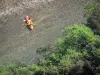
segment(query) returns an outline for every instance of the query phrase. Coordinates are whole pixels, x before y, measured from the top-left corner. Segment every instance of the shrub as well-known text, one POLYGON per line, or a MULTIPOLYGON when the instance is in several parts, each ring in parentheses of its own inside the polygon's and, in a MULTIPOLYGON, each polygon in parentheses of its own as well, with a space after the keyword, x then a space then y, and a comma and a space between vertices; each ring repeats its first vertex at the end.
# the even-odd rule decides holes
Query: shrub
POLYGON ((86 5, 84 9, 85 9, 85 17, 89 17, 98 6, 100 6, 100 4, 98 3, 93 3, 95 4, 90 4, 86 5))
POLYGON ((98 6, 93 12, 87 20, 87 26, 89 26, 94 32, 96 34, 100 35, 100 6, 98 6))
POLYGON ((5 68, 7 67, 0 67, 0 75, 9 75, 9 71, 5 68))
POLYGON ((96 68, 96 75, 100 75, 100 66, 99 66, 97 67, 96 68))
POLYGON ((59 53, 63 54, 62 55, 66 54, 68 48, 69 49, 73 49, 77 50, 88 49, 86 48, 90 45, 88 44, 94 44, 94 43, 96 39, 92 31, 90 30, 92 29, 90 29, 84 25, 73 25, 75 26, 66 27, 64 31, 63 32, 63 38, 58 39, 57 42, 57 47, 59 51, 59 53))

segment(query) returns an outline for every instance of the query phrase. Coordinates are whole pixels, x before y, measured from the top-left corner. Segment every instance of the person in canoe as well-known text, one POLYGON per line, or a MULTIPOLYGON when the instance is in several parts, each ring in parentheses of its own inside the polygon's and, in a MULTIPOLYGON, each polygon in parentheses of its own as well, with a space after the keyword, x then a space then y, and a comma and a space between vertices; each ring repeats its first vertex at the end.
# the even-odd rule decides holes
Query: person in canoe
POLYGON ((26 16, 25 18, 26 19, 22 21, 24 21, 26 26, 28 26, 29 29, 33 30, 34 27, 33 26, 32 20, 31 20, 30 16, 26 16))

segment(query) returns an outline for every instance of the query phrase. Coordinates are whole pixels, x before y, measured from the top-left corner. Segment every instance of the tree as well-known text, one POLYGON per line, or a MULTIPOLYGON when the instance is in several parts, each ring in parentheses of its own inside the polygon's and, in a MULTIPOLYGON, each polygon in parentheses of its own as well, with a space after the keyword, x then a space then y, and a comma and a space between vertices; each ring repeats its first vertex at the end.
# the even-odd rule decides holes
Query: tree
MULTIPOLYGON (((67 49, 71 49, 80 50, 80 51, 88 49, 92 49, 91 45, 92 46, 94 46, 96 40, 96 39, 93 32, 92 33, 91 28, 90 30, 87 26, 83 25, 79 25, 75 24, 77 25, 66 27, 63 31, 63 38, 58 39, 57 42, 57 47, 59 52, 63 54, 62 55, 66 54, 67 50, 67 49)), ((94 49, 96 47, 93 48, 94 49)))
POLYGON ((89 18, 87 20, 87 26, 89 26, 94 32, 96 34, 100 35, 100 5, 98 5, 98 6, 93 12, 89 18))

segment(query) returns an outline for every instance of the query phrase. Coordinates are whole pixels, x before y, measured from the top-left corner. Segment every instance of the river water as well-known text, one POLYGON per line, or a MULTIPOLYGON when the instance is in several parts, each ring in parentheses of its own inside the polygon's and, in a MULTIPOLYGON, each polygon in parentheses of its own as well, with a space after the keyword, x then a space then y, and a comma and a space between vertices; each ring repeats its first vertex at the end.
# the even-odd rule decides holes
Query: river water
POLYGON ((19 62, 24 62, 28 64, 37 62, 35 61, 36 57, 37 58, 41 56, 37 54, 36 51, 37 48, 40 47, 44 46, 48 44, 52 44, 55 43, 56 38, 62 37, 61 36, 61 30, 66 26, 71 25, 76 23, 80 24, 81 23, 85 23, 84 12, 84 6, 87 4, 92 2, 92 0, 0 0, 0 64, 5 64, 19 62), (24 25, 23 20, 26 15, 30 15, 32 18, 33 21, 37 26, 33 28, 35 29, 33 31, 29 31, 24 25))

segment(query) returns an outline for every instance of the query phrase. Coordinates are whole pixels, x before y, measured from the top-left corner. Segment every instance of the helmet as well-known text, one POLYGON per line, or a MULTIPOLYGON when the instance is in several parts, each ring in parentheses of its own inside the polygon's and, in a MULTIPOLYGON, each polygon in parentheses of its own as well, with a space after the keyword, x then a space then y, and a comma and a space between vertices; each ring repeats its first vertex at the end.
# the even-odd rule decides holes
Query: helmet
POLYGON ((30 16, 26 16, 26 20, 30 20, 30 16))

